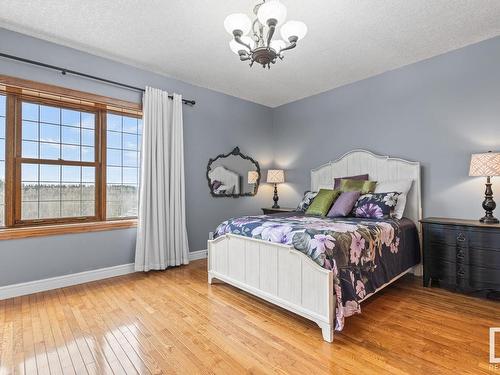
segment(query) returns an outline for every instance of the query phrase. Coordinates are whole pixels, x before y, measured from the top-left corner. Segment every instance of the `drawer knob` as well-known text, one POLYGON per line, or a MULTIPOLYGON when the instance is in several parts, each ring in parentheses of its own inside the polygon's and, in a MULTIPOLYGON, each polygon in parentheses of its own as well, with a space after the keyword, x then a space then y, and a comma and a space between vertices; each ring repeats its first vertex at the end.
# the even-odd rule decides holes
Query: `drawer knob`
POLYGON ((456 238, 458 242, 465 242, 466 238, 464 233, 460 232, 457 236, 456 238))

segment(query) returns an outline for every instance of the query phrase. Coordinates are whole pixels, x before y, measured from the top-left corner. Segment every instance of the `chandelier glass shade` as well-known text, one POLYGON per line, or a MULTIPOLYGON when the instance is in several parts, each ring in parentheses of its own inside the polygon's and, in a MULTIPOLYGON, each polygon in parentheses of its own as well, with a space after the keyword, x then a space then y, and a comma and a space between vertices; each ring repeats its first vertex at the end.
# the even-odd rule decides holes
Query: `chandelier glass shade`
POLYGON ((278 0, 264 0, 254 7, 255 20, 251 21, 249 17, 242 13, 237 13, 229 15, 224 22, 224 26, 226 30, 233 38, 229 44, 231 50, 235 53, 239 55, 241 61, 250 61, 250 67, 256 62, 264 67, 270 68, 271 64, 275 64, 278 58, 283 59, 283 52, 295 48, 299 40, 305 37, 307 33, 307 27, 303 22, 297 21, 289 21, 285 22, 287 14, 287 8, 278 0), (278 28, 283 39, 276 38, 278 28))

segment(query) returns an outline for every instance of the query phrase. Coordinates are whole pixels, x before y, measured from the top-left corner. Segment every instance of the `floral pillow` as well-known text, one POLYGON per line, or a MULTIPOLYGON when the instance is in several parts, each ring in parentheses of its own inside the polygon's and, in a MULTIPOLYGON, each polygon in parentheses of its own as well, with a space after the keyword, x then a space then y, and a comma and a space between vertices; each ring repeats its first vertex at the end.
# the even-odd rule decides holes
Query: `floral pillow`
POLYGON ((354 216, 358 218, 365 218, 384 219, 391 218, 397 203, 400 193, 396 192, 389 192, 387 193, 373 193, 361 195, 354 206, 353 211, 354 216))
POLYGON ((308 208, 318 193, 319 192, 306 191, 301 201, 298 205, 296 211, 305 212, 308 208))

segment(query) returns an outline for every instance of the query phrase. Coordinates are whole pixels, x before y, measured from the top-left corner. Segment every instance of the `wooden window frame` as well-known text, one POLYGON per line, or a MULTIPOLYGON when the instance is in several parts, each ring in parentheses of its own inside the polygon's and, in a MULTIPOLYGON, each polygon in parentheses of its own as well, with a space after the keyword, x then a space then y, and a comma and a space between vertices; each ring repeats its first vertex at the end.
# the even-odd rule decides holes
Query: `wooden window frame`
POLYGON ((0 93, 6 96, 5 147, 5 182, 4 205, 5 211, 4 228, 0 228, 0 239, 8 239, 70 233, 76 233, 128 228, 136 226, 136 217, 122 217, 110 219, 106 219, 106 157, 107 113, 111 113, 131 117, 142 118, 141 106, 138 104, 69 89, 11 77, 0 75, 0 93), (42 164, 88 166, 95 168, 95 215, 80 217, 35 219, 21 220, 21 167, 22 163, 42 164), (21 154, 22 150, 22 105, 24 101, 38 104, 54 106, 61 108, 95 113, 94 136, 94 147, 95 157, 93 162, 75 161, 33 158, 23 158, 21 154))

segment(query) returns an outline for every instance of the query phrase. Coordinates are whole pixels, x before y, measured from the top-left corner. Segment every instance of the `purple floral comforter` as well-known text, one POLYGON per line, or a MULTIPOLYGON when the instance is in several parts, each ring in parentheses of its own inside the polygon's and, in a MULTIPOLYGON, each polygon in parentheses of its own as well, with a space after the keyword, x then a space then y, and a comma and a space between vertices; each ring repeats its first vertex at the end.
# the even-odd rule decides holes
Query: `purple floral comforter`
POLYGON ((404 271, 420 262, 419 240, 416 227, 411 220, 404 218, 400 220, 390 219, 379 220, 352 218, 340 218, 334 219, 306 216, 301 213, 291 213, 275 215, 249 216, 230 219, 220 224, 216 231, 216 237, 229 233, 292 246, 307 255, 322 267, 333 271, 335 288, 337 299, 336 322, 336 330, 343 330, 344 318, 360 312, 359 302, 404 271))

